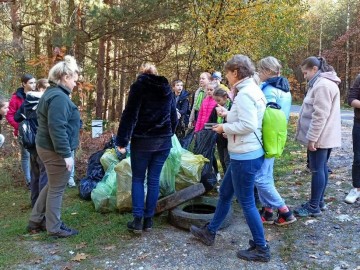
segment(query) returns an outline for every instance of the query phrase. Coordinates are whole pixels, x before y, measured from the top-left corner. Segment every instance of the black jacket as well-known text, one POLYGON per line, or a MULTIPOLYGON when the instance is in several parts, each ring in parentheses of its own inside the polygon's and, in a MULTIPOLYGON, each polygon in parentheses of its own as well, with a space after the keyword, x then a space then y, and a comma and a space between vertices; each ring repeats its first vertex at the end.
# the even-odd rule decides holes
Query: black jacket
POLYGON ((71 157, 71 151, 76 149, 79 144, 80 114, 78 108, 70 99, 69 95, 71 91, 63 85, 57 85, 51 82, 50 81, 50 86, 44 93, 39 102, 37 112, 38 128, 36 138, 36 145, 38 146, 55 152, 64 158, 71 157))
MULTIPOLYGON (((188 125, 190 113, 189 102, 189 94, 186 90, 182 90, 176 103, 176 107, 180 114, 181 114, 181 118, 180 121, 182 121, 185 125, 186 126, 188 125)), ((174 95, 175 99, 176 99, 175 93, 174 95)))
POLYGON ((149 74, 141 74, 131 86, 130 91, 125 109, 123 112, 117 134, 116 145, 122 147, 126 147, 132 137, 135 138, 144 138, 149 139, 153 138, 170 137, 174 134, 177 123, 177 115, 176 111, 175 100, 168 81, 165 77, 149 74))
MULTIPOLYGON (((356 78, 353 84, 350 89, 348 96, 348 104, 351 106, 352 101, 356 100, 360 100, 360 73, 356 78)), ((356 108, 354 108, 354 122, 360 123, 360 109, 356 108)))

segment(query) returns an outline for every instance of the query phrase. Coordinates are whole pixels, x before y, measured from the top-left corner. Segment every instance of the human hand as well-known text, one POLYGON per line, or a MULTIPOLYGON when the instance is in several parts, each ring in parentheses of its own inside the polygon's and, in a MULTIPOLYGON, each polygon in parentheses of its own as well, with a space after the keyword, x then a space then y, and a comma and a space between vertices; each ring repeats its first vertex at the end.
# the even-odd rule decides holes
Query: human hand
POLYGON ((126 152, 126 148, 125 148, 118 146, 117 147, 118 151, 122 154, 125 154, 126 152))
POLYGON ((64 158, 66 165, 67 170, 70 172, 72 171, 72 167, 74 166, 74 161, 73 157, 67 157, 69 158, 64 158))
POLYGON ((219 134, 220 134, 224 133, 223 126, 223 124, 218 124, 214 126, 213 126, 212 130, 219 134))
POLYGON ((193 128, 193 122, 189 122, 188 127, 189 129, 193 128))
POLYGON ((227 115, 228 110, 224 107, 218 104, 216 108, 215 107, 218 116, 225 118, 227 115))
POLYGON ((315 151, 318 149, 316 148, 315 147, 315 142, 311 141, 308 142, 308 147, 307 147, 309 151, 315 151))

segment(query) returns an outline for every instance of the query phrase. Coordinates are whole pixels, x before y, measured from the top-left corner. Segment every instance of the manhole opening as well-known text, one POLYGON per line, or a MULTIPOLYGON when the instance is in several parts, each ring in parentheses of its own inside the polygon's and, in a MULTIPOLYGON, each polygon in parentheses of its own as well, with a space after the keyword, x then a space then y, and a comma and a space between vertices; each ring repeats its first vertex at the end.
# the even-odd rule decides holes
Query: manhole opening
POLYGON ((197 214, 213 214, 215 211, 216 207, 210 205, 200 204, 191 204, 193 205, 189 205, 185 207, 184 207, 183 211, 185 212, 197 214))

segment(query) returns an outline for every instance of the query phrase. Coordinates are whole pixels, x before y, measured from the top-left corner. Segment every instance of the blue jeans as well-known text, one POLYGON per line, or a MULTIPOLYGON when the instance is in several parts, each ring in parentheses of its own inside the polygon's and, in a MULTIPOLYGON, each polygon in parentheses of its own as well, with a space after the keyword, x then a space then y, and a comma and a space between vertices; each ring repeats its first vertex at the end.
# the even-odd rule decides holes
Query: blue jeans
POLYGON ((309 157, 309 166, 312 173, 311 188, 311 192, 310 205, 314 208, 318 209, 320 202, 324 202, 324 195, 325 191, 328 181, 328 169, 327 162, 330 149, 321 149, 319 148, 315 151, 308 151, 309 157))
POLYGON ((274 158, 265 158, 261 168, 256 175, 255 180, 255 185, 258 191, 259 198, 261 203, 263 207, 274 208, 280 208, 286 205, 284 201, 278 192, 275 186, 273 176, 274 158))
POLYGON ((208 226, 209 231, 215 233, 219 229, 227 214, 230 208, 232 199, 234 194, 238 200, 243 210, 244 215, 253 237, 255 244, 261 246, 265 246, 266 244, 263 226, 260 215, 255 205, 254 192, 255 175, 260 168, 264 160, 264 156, 251 160, 235 160, 231 159, 220 188, 219 200, 213 218, 208 226))
POLYGON ((354 154, 353 158, 352 173, 352 179, 353 187, 356 188, 360 188, 360 123, 354 122, 353 131, 352 129, 353 149, 354 154))
POLYGON ((31 180, 30 165, 30 154, 20 143, 21 157, 21 165, 25 178, 27 184, 30 184, 31 180))
POLYGON ((155 210, 159 194, 159 189, 160 175, 164 164, 170 152, 170 149, 161 151, 151 152, 138 151, 132 149, 131 155, 132 181, 132 211, 134 217, 153 217, 155 210), (146 172, 147 170, 147 191, 146 202, 144 199, 144 185, 146 172), (144 200, 145 202, 145 210, 144 207, 144 200))

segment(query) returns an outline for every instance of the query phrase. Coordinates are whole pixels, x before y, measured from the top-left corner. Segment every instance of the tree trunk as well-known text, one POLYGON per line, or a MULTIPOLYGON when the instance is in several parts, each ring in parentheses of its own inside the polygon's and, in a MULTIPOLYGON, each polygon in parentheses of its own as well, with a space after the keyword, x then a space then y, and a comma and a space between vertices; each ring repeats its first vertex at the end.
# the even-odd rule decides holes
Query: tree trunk
POLYGON ((21 22, 20 17, 20 1, 14 0, 11 6, 10 14, 11 18, 12 36, 12 44, 14 52, 14 58, 16 62, 16 72, 18 76, 20 76, 25 73, 25 67, 24 46, 23 39, 21 22))
POLYGON ((96 119, 101 119, 102 114, 103 110, 104 88, 104 72, 105 52, 105 47, 106 37, 102 37, 99 41, 98 59, 97 64, 97 79, 96 100, 96 119))
POLYGON ((119 53, 118 55, 119 47, 119 41, 115 40, 114 41, 114 53, 113 72, 113 80, 116 86, 114 87, 112 87, 112 93, 110 113, 110 121, 114 121, 116 120, 117 94, 118 93, 116 85, 117 87, 118 85, 118 78, 119 70, 118 59, 119 53))
POLYGON ((105 99, 103 115, 103 119, 108 119, 108 107, 110 95, 110 63, 111 59, 110 55, 111 43, 111 39, 109 36, 106 43, 106 54, 105 73, 105 99))

